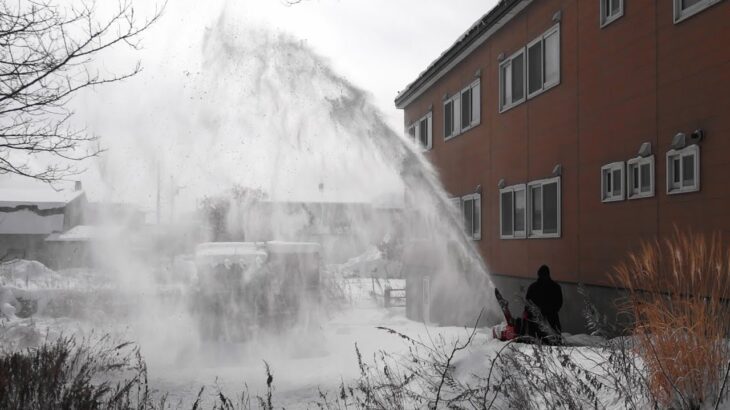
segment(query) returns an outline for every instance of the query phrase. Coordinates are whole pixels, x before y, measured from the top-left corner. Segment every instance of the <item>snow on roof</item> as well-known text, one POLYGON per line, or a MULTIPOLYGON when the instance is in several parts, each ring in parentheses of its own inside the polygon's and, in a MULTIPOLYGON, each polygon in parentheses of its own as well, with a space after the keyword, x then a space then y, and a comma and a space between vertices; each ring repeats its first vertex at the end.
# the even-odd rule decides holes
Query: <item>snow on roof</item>
POLYGON ((84 190, 72 191, 55 191, 51 188, 45 189, 14 189, 0 188, 0 206, 37 205, 39 209, 46 209, 64 206, 78 197, 84 194, 84 190))
POLYGON ((319 253, 321 247, 319 243, 311 242, 294 242, 274 241, 270 241, 266 243, 268 250, 272 253, 319 253))
POLYGON ((426 67, 426 69, 419 73, 415 80, 410 83, 401 91, 396 95, 396 106, 401 109, 399 101, 403 100, 407 95, 413 92, 422 86, 421 82, 427 77, 435 73, 438 68, 452 59, 455 55, 457 56, 464 51, 459 48, 465 45, 472 38, 476 38, 482 31, 498 23, 497 17, 501 14, 517 4, 519 0, 500 0, 495 6, 482 16, 457 38, 457 40, 426 67))
POLYGON ((55 242, 74 242, 89 241, 98 238, 99 234, 99 227, 88 225, 78 225, 62 233, 54 233, 45 239, 46 241, 55 242))
POLYGON ((257 243, 251 242, 213 242, 209 243, 204 243, 197 246, 195 251, 196 257, 234 256, 255 255, 260 255, 265 256, 266 254, 257 243))
POLYGON ((51 188, 43 189, 11 189, 1 188, 0 193, 0 208, 14 208, 22 205, 35 207, 39 210, 53 210, 42 214, 27 209, 15 210, 8 212, 0 212, 0 234, 49 234, 62 231, 64 227, 64 207, 70 202, 83 195, 84 191, 80 190, 74 191, 55 191, 51 188))

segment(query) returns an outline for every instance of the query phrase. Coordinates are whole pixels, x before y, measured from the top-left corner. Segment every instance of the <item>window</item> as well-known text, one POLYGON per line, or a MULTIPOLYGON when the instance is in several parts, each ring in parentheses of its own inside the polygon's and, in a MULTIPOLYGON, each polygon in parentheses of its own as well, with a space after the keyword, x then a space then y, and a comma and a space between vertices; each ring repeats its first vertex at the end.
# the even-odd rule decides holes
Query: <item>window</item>
POLYGON ((528 224, 530 237, 560 237, 560 217, 561 207, 560 184, 560 177, 531 182, 527 185, 529 212, 529 220, 528 224))
POLYGON ((516 238, 524 238, 526 235, 526 186, 523 184, 504 188, 500 190, 500 212, 501 216, 500 221, 502 239, 516 238))
POLYGON ((464 219, 464 226, 467 236, 471 237, 473 240, 477 240, 481 239, 481 194, 472 194, 461 197, 462 211, 464 219))
POLYGON ((628 199, 636 199, 654 196, 654 182, 655 178, 654 163, 654 155, 646 157, 638 157, 627 161, 628 180, 627 185, 627 193, 628 199))
POLYGON ((419 121, 419 138, 418 140, 422 147, 426 147, 426 149, 430 149, 430 141, 429 143, 430 138, 429 133, 430 135, 430 118, 426 117, 419 121))
POLYGON ((624 184, 624 172, 625 168, 623 162, 616 162, 603 166, 601 169, 601 179, 602 193, 601 198, 602 202, 611 202, 624 200, 625 195, 624 184))
POLYGON ((622 16, 624 12, 624 7, 623 0, 600 0, 600 26, 603 27, 614 21, 622 16))
POLYGON ((461 100, 452 98, 444 104, 444 139, 448 139, 457 135, 460 127, 457 123, 458 116, 459 110, 458 106, 461 100))
POLYGON ((461 131, 464 131, 479 124, 480 120, 480 80, 477 80, 461 91, 461 131))
POLYGON ((430 112, 407 128, 408 135, 413 141, 421 146, 425 150, 430 150, 432 147, 432 115, 430 112))
POLYGON ((667 154, 667 193, 672 194, 699 191, 700 187, 700 170, 699 166, 700 156, 699 146, 694 145, 678 150, 670 150, 667 154))
POLYGON ((460 134, 473 127, 479 125, 480 121, 480 80, 476 80, 444 103, 444 139, 449 139, 460 134))
POLYGON ((673 0, 674 4, 674 23, 677 23, 692 16, 715 4, 723 0, 673 0))
POLYGON ((528 89, 528 99, 558 84, 560 80, 560 46, 559 25, 556 25, 539 37, 527 45, 528 89))
POLYGON ((524 65, 525 56, 524 49, 521 49, 500 64, 500 113, 510 108, 517 105, 525 100, 525 63, 524 65))

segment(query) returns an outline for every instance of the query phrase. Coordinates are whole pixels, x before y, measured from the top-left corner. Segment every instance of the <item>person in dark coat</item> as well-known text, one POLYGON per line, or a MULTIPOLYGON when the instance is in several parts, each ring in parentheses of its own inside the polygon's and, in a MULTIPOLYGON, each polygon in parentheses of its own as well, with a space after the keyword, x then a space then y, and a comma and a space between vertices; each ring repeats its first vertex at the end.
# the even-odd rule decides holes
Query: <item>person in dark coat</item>
MULTIPOLYGON (((548 266, 542 265, 538 271, 538 280, 531 284, 528 289, 526 296, 526 300, 534 304, 539 310, 542 316, 557 334, 561 334, 561 326, 558 313, 562 306, 563 300, 561 286, 550 278, 550 271, 548 266)), ((530 320, 530 334, 542 338, 548 336, 540 329, 538 324, 533 319, 534 315, 528 310, 528 317, 530 320)))

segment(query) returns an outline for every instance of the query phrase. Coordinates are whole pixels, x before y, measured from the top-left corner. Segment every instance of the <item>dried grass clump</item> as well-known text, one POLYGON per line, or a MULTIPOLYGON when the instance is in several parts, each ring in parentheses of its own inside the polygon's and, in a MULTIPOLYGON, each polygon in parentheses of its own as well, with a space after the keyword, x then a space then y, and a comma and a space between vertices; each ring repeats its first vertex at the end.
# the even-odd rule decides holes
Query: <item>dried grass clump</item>
POLYGON ((0 408, 5 409, 130 409, 165 408, 165 396, 157 403, 152 402, 147 381, 147 371, 138 349, 130 343, 115 344, 108 336, 104 336, 94 342, 88 339, 78 340, 71 337, 62 337, 54 341, 44 343, 37 348, 8 353, 0 356, 0 408))
POLYGON ((617 268, 616 280, 618 285, 629 292, 623 311, 631 314, 635 321, 636 352, 646 366, 649 390, 660 405, 675 408, 697 408, 718 403, 723 400, 730 356, 727 339, 730 332, 730 249, 718 233, 710 237, 699 234, 681 232, 677 230, 670 239, 644 244, 639 252, 630 256, 628 261, 617 268))

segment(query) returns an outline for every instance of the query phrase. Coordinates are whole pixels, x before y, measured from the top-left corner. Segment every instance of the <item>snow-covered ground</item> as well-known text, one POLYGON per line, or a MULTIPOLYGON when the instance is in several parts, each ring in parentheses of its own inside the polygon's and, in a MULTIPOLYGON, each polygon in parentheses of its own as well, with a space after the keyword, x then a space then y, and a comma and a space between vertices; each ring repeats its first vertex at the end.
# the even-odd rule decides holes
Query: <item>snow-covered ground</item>
MULTIPOLYGON (((336 308, 325 312, 306 328, 296 326, 282 333, 263 335, 254 340, 243 343, 201 341, 183 303, 184 291, 166 299, 148 290, 135 294, 114 289, 90 272, 53 272, 37 262, 20 261, 0 266, 0 305, 3 309, 0 337, 4 349, 18 349, 35 345, 60 334, 75 334, 83 337, 109 333, 117 338, 138 342, 149 367, 149 379, 154 389, 169 394, 168 401, 189 408, 201 387, 206 386, 203 399, 212 400, 219 390, 230 396, 239 395, 246 385, 251 395, 264 394, 266 386, 265 361, 269 364, 274 377, 274 399, 276 407, 305 408, 318 398, 319 391, 336 391, 341 382, 349 383, 359 375, 355 346, 357 345, 365 361, 371 361, 375 353, 382 350, 395 356, 407 353, 409 346, 399 337, 377 327, 386 327, 428 344, 441 338, 447 341, 466 340, 473 329, 431 326, 406 319, 404 307, 383 308, 382 291, 385 287, 404 288, 404 281, 396 279, 341 278, 337 280, 344 298, 336 308), (30 317, 20 317, 16 314, 17 298, 37 300, 38 312, 30 317), (73 308, 47 308, 60 300, 73 308), (74 303, 73 298, 85 299, 83 303, 74 303)), ((490 328, 477 329, 473 344, 454 359, 455 371, 466 376, 487 373, 491 359, 505 343, 494 339, 490 328)), ((568 339, 576 344, 590 342, 592 338, 582 335, 568 339)), ((589 361, 584 352, 576 350, 577 361, 589 361)), ((160 287, 167 295, 170 287, 160 287)))
MULTIPOLYGON (((293 329, 280 335, 271 335, 243 344, 212 342, 201 343, 179 351, 174 357, 169 356, 164 360, 147 356, 150 366, 151 381, 158 390, 168 392, 171 403, 181 401, 184 406, 193 402, 201 386, 208 386, 204 396, 213 397, 218 389, 229 395, 237 395, 246 384, 252 394, 264 394, 266 378, 264 360, 268 363, 274 376, 274 399, 277 407, 305 408, 318 398, 318 390, 335 391, 341 382, 355 379, 359 373, 355 348, 356 343, 365 360, 369 360, 379 349, 394 354, 405 353, 407 348, 402 339, 376 327, 386 327, 425 341, 442 335, 448 340, 468 337, 469 329, 454 327, 433 327, 405 319, 405 307, 383 308, 378 295, 379 285, 368 278, 343 279, 342 285, 347 297, 346 302, 340 309, 326 314, 319 325, 309 329, 293 329), (373 298, 373 287, 376 294, 373 298)), ((480 340, 491 340, 490 329, 480 330, 480 340)), ((388 284, 394 288, 402 287, 404 280, 389 280, 388 284)), ((381 285, 386 286, 381 278, 381 285)))

